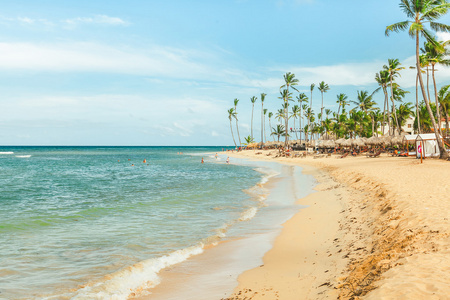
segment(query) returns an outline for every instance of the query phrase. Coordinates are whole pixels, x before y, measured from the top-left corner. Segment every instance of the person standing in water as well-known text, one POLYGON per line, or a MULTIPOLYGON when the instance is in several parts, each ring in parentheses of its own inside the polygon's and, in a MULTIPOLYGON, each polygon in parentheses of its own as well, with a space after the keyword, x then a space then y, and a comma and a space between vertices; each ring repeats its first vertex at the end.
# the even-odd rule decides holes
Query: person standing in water
POLYGON ((204 161, 203 156, 201 162, 203 165, 204 161))
POLYGON ((226 163, 229 164, 230 160, 229 161, 229 157, 227 157, 226 163))

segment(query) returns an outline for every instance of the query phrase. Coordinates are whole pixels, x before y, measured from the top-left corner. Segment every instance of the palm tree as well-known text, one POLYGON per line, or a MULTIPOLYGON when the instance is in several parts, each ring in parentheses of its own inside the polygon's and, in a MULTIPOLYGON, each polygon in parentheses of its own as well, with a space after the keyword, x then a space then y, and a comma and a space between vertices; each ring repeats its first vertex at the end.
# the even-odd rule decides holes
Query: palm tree
POLYGON ((358 109, 366 113, 370 110, 371 110, 374 105, 376 104, 373 100, 373 94, 371 95, 368 94, 368 91, 357 91, 357 100, 355 101, 353 100, 349 101, 356 105, 358 109))
POLYGON ((230 121, 230 128, 234 144, 235 144, 235 148, 237 148, 237 146, 234 136, 232 128, 232 122, 231 124, 232 119, 236 117, 236 112, 235 114, 234 108, 230 108, 228 111, 228 117, 230 121))
MULTIPOLYGON (((438 97, 438 93, 436 85, 435 72, 435 65, 440 64, 446 66, 450 65, 450 60, 446 58, 450 54, 448 50, 445 49, 445 42, 439 42, 435 41, 433 42, 425 42, 424 49, 420 49, 424 52, 426 60, 431 64, 432 76, 435 95, 435 103, 437 108, 436 113, 438 124, 440 134, 442 134, 441 129, 441 119, 439 105, 438 97)), ((430 100, 431 102, 431 97, 430 100)))
POLYGON ((375 110, 371 110, 370 114, 372 121, 372 136, 375 135, 379 136, 378 135, 377 128, 379 128, 379 123, 384 119, 384 115, 381 113, 379 109, 375 110))
POLYGON ((444 86, 439 90, 438 97, 440 104, 441 109, 443 113, 445 116, 446 129, 445 136, 448 137, 450 133, 449 123, 450 105, 450 85, 445 85, 447 86, 444 86))
POLYGON ((307 102, 308 100, 308 98, 305 93, 300 93, 297 97, 298 102, 300 107, 299 119, 300 125, 299 123, 300 133, 300 141, 302 138, 302 127, 303 111, 302 113, 303 107, 303 102, 307 102))
POLYGON ((281 124, 277 124, 276 128, 272 128, 272 131, 271 135, 277 136, 277 139, 279 143, 280 136, 282 136, 286 134, 284 126, 281 124))
POLYGON ((294 105, 292 108, 292 112, 291 117, 295 118, 294 119, 294 129, 296 137, 297 140, 298 138, 297 132, 296 128, 295 123, 296 118, 300 116, 300 107, 298 105, 294 105))
POLYGON ((238 125, 237 110, 237 105, 239 101, 239 99, 235 98, 234 101, 234 107, 235 115, 234 117, 236 121, 236 129, 238 134, 239 144, 241 147, 241 142, 240 137, 238 125))
POLYGON ((340 108, 341 108, 348 98, 348 96, 342 93, 338 95, 337 94, 337 99, 336 103, 338 103, 338 110, 337 114, 339 117, 340 112, 340 108))
POLYGON ((413 104, 409 102, 408 103, 404 103, 400 104, 398 109, 397 112, 397 113, 400 129, 401 132, 401 127, 404 126, 408 118, 412 115, 413 115, 413 104))
POLYGON ((328 91, 330 89, 328 85, 329 84, 327 84, 323 81, 319 83, 319 87, 318 88, 321 92, 322 98, 321 113, 320 122, 322 122, 323 108, 324 108, 323 103, 323 93, 328 91))
POLYGON ((249 135, 250 136, 244 137, 245 143, 243 144, 248 146, 250 144, 254 143, 254 139, 249 135))
MULTIPOLYGON (((417 72, 416 74, 416 84, 415 88, 416 104, 416 111, 417 126, 417 131, 420 135, 421 131, 422 133, 420 123, 419 104, 419 95, 418 91, 419 79, 417 72)), ((420 59, 421 64, 423 67, 425 63, 424 61, 425 57, 422 55, 421 54, 420 59)), ((416 67, 412 66, 410 66, 410 69, 416 69, 416 67)), ((424 75, 425 71, 422 70, 421 71, 424 75)))
MULTIPOLYGON (((394 100, 394 86, 393 81, 395 77, 400 76, 399 71, 403 69, 404 69, 404 67, 400 67, 401 64, 398 59, 388 59, 388 65, 384 65, 383 68, 387 71, 389 72, 389 78, 391 90, 391 100, 393 108, 392 111, 394 112, 395 122, 398 129, 401 130, 399 126, 398 120, 396 114, 396 110, 394 100)), ((400 135, 400 130, 399 133, 400 135)))
POLYGON ((271 126, 271 119, 273 115, 273 113, 271 112, 268 113, 269 123, 269 128, 273 128, 271 126))
POLYGON ((261 142, 264 143, 264 138, 263 134, 265 131, 265 126, 264 109, 264 103, 266 95, 265 93, 261 93, 261 102, 262 106, 261 115, 261 142))
POLYGON ((380 87, 381 87, 385 96, 385 98, 383 112, 382 134, 383 136, 385 132, 386 116, 386 110, 388 115, 389 115, 389 111, 388 96, 387 87, 389 83, 389 72, 386 70, 382 70, 378 73, 376 73, 375 79, 380 87))
POLYGON ((285 148, 289 147, 288 146, 288 138, 289 136, 287 131, 288 129, 288 108, 289 104, 288 101, 291 100, 291 94, 289 91, 289 87, 291 87, 298 92, 298 90, 294 87, 298 84, 299 80, 295 78, 295 74, 288 72, 283 76, 284 78, 285 84, 280 87, 280 91, 283 100, 285 105, 285 128, 286 132, 285 139, 285 148))
POLYGON ((268 109, 264 109, 263 112, 263 119, 264 123, 263 121, 264 129, 264 138, 263 143, 265 139, 266 142, 267 141, 265 129, 265 116, 268 111, 268 109))
POLYGON ((281 123, 282 121, 282 119, 283 121, 285 117, 285 113, 283 108, 281 109, 279 109, 276 114, 275 117, 278 121, 279 122, 281 123))
POLYGON ((440 151, 440 158, 444 159, 448 159, 448 154, 439 136, 436 122, 431 108, 429 99, 426 94, 421 73, 420 57, 419 53, 420 35, 424 36, 429 41, 433 40, 430 32, 426 29, 425 24, 428 22, 432 30, 437 31, 450 32, 450 26, 445 24, 434 22, 447 13, 450 5, 446 0, 401 0, 400 7, 410 20, 400 22, 387 26, 385 33, 388 36, 391 31, 397 32, 407 30, 411 37, 415 37, 416 43, 416 66, 423 97, 432 123, 440 151))
POLYGON ((312 138, 311 123, 313 122, 314 114, 312 109, 310 108, 312 107, 304 107, 304 114, 308 121, 307 127, 305 127, 305 137, 308 141, 308 130, 311 131, 311 140, 312 138))
POLYGON ((252 105, 252 109, 251 124, 251 139, 253 139, 253 116, 254 108, 254 104, 257 100, 257 97, 253 96, 250 98, 252 105))

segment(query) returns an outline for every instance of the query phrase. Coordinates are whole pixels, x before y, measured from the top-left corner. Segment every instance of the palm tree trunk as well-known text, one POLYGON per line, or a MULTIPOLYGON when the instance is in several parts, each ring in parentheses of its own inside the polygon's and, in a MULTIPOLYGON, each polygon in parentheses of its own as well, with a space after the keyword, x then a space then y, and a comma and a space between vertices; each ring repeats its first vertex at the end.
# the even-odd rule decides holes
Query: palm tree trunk
POLYGON ((265 130, 264 125, 264 112, 263 103, 265 102, 262 102, 261 118, 261 142, 264 143, 264 138, 263 134, 265 130))
POLYGON ((419 110, 418 93, 418 82, 419 78, 418 77, 418 73, 416 76, 416 115, 418 127, 418 132, 420 135, 421 131, 420 122, 419 110))
POLYGON ((302 105, 300 102, 300 113, 299 122, 300 138, 300 143, 302 140, 302 117, 303 119, 302 110, 302 105))
POLYGON ((252 103, 252 108, 251 123, 251 140, 253 140, 253 119, 254 107, 254 103, 252 103))
POLYGON ((437 115, 439 133, 442 135, 441 125, 440 106, 438 99, 438 94, 436 85, 435 74, 435 64, 432 64, 432 74, 434 89, 435 94, 436 112, 436 117, 437 115))
POLYGON ((439 135, 437 125, 428 99, 426 93, 423 81, 420 70, 419 49, 419 33, 420 32, 416 31, 416 64, 418 75, 423 97, 433 126, 440 152, 440 158, 443 159, 447 159, 449 155, 448 154, 439 135))
MULTIPOLYGON (((393 109, 396 125, 400 136, 401 130, 401 128, 399 126, 398 120, 397 118, 396 109, 394 101, 393 90, 392 74, 392 72, 390 77, 391 85, 391 99, 393 107, 393 109)), ((395 135, 394 131, 393 129, 393 134, 395 135)))
POLYGON ((237 146, 234 136, 232 128, 231 118, 230 120, 230 128, 234 144, 235 144, 235 148, 237 148, 237 146))
MULTIPOLYGON (((269 126, 272 131, 272 129, 270 119, 269 117, 269 126)), ((273 141, 275 141, 275 137, 273 137, 273 141)))
POLYGON ((289 100, 285 100, 285 148, 289 147, 288 146, 288 116, 287 103, 288 105, 287 101, 289 100))
POLYGON ((238 134, 239 144, 241 148, 241 143, 239 131, 238 126, 238 120, 236 117, 236 125, 237 129, 236 129, 238 134))
POLYGON ((384 105, 383 116, 383 120, 382 133, 384 137, 385 131, 385 126, 386 110, 388 102, 388 95, 387 90, 385 86, 382 86, 385 97, 384 105))
POLYGON ((427 72, 426 70, 427 74, 427 93, 429 101, 431 99, 429 85, 429 65, 427 65, 427 72))

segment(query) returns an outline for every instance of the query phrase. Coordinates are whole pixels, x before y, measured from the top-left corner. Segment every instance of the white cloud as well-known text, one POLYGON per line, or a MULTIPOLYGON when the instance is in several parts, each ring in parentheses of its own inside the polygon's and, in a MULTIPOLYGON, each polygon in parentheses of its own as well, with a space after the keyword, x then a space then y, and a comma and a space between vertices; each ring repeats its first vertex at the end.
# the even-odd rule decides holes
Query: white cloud
POLYGON ((450 33, 444 32, 437 32, 437 37, 439 41, 446 41, 450 40, 450 33))
POLYGON ((180 78, 208 78, 211 71, 207 64, 196 61, 201 54, 196 52, 156 46, 141 51, 127 48, 116 48, 104 45, 93 43, 42 44, 24 43, 0 43, 0 69, 66 72, 107 72, 153 76, 180 78))
POLYGON ((69 19, 62 21, 70 25, 89 24, 94 24, 115 25, 125 25, 129 24, 120 18, 116 17, 112 17, 104 15, 97 15, 93 17, 80 17, 69 19))

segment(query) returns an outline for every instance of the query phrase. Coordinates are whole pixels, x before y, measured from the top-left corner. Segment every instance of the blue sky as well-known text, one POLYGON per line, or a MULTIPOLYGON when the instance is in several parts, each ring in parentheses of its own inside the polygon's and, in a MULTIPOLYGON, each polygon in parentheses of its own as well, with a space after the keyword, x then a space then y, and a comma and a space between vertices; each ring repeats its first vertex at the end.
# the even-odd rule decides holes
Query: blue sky
MULTIPOLYGON (((152 1, 138 0, 116 1, 107 0, 27 1, 16 0, 3 3, 0 16, 0 145, 232 145, 227 111, 233 104, 234 97, 240 99, 238 107, 241 137, 250 135, 251 109, 250 97, 266 93, 265 107, 274 112, 282 106, 278 94, 284 72, 293 72, 300 81, 300 90, 309 93, 309 85, 324 80, 332 88, 324 97, 325 107, 336 109, 336 94, 346 93, 350 100, 356 98, 357 90, 373 91, 376 87, 373 77, 390 58, 398 58, 406 68, 414 64, 414 42, 405 32, 385 37, 384 32, 387 25, 407 19, 398 7, 399 1, 387 0, 356 1, 352 0, 306 0, 152 1)), ((413 93, 415 83, 414 71, 405 70, 399 83, 413 93)), ((450 71, 441 67, 437 74, 438 86, 450 83, 450 71)), ((259 137, 260 105, 258 100, 255 111, 254 135, 259 137)), ((320 106, 320 92, 316 89, 313 95, 313 109, 317 112, 320 106)), ((450 18, 447 14, 440 22, 449 24, 450 18)), ((406 101, 415 101, 414 93, 408 95, 406 101)), ((381 92, 374 97, 379 103, 383 96, 381 92)), ((450 35, 439 34, 440 39, 450 39, 450 35)))

